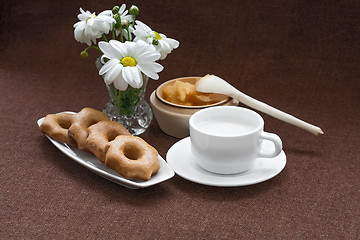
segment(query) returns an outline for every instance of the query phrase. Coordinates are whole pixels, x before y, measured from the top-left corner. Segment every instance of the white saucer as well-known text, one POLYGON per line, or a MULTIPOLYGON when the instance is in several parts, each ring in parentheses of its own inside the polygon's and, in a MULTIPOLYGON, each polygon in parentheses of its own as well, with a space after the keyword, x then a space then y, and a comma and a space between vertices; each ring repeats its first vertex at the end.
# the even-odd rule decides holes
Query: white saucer
MULTIPOLYGON (((276 158, 257 158, 254 167, 244 173, 225 175, 227 174, 217 174, 206 171, 197 165, 192 159, 193 158, 190 147, 191 142, 189 137, 187 137, 174 144, 168 151, 166 157, 167 162, 178 175, 190 181, 205 185, 221 187, 230 187, 245 186, 259 183, 271 179, 280 173, 284 168, 286 164, 286 156, 283 150, 276 158)), ((271 151, 274 147, 272 143, 264 140, 262 144, 265 151, 271 151)))

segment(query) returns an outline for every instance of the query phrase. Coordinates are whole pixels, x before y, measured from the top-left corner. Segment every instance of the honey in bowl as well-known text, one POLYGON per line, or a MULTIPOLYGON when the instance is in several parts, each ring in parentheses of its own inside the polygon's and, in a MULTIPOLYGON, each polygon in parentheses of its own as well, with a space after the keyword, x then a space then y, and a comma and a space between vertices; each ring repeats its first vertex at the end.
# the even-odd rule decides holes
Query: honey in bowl
POLYGON ((156 92, 157 97, 162 101, 168 104, 173 105, 179 107, 194 108, 198 108, 222 104, 230 100, 228 96, 220 94, 204 93, 196 91, 196 83, 201 77, 188 77, 186 78, 180 78, 169 81, 159 86, 156 92))

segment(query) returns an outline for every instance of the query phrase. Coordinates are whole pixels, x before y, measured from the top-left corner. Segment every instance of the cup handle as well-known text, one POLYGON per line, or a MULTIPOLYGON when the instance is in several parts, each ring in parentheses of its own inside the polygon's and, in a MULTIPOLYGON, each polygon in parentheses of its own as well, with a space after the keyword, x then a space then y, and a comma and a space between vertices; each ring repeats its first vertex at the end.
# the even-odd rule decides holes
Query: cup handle
POLYGON ((262 150, 260 150, 260 152, 258 154, 259 157, 267 158, 271 158, 275 157, 280 154, 280 153, 282 150, 282 141, 278 135, 271 133, 266 132, 262 132, 260 136, 261 140, 262 139, 268 140, 274 143, 275 149, 273 152, 265 152, 262 150))

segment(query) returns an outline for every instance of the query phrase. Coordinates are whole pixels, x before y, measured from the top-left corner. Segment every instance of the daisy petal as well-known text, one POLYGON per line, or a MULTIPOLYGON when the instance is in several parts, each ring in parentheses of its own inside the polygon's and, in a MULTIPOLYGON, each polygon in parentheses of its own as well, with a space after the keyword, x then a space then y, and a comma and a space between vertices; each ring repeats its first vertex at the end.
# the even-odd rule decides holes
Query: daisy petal
POLYGON ((159 44, 161 51, 162 51, 166 53, 170 53, 172 49, 171 46, 165 41, 161 40, 160 39, 159 44))
POLYGON ((104 80, 108 85, 112 82, 120 75, 123 68, 121 64, 117 64, 113 66, 106 74, 104 78, 104 80))
POLYGON ((125 81, 124 80, 121 74, 114 80, 113 84, 114 83, 115 88, 119 89, 121 91, 125 91, 127 89, 128 85, 129 84, 125 81))
POLYGON ((176 40, 171 38, 167 38, 163 40, 168 43, 173 49, 175 49, 179 47, 179 41, 176 40))
POLYGON ((131 72, 133 77, 133 83, 132 87, 137 88, 138 88, 142 87, 143 83, 143 80, 141 72, 139 68, 135 67, 131 72))
POLYGON ((130 86, 135 87, 136 83, 135 85, 135 81, 132 71, 137 68, 135 67, 124 67, 123 71, 122 72, 122 76, 124 79, 130 86))
POLYGON ((118 58, 120 57, 120 58, 124 57, 128 55, 126 46, 120 42, 115 40, 110 40, 109 43, 112 47, 113 49, 117 51, 119 55, 116 54, 117 59, 118 58))
MULTIPOLYGON (((140 70, 146 75, 150 78, 156 80, 159 78, 158 74, 155 72, 152 66, 154 65, 152 64, 139 64, 137 65, 140 70)), ((160 64, 159 65, 162 67, 160 64)))
POLYGON ((99 75, 102 75, 110 70, 116 65, 120 63, 121 62, 117 59, 112 59, 110 60, 104 64, 100 70, 99 71, 99 75))
POLYGON ((133 31, 135 32, 133 32, 135 36, 141 39, 147 37, 149 34, 146 32, 142 30, 137 30, 139 29, 135 30, 133 31))
POLYGON ((138 63, 143 64, 141 63, 146 63, 155 61, 159 59, 160 58, 160 54, 159 53, 154 51, 155 52, 151 52, 145 53, 143 54, 138 57, 138 63))
POLYGON ((154 71, 156 72, 160 72, 165 68, 160 64, 155 62, 151 64, 153 65, 151 66, 154 71))
POLYGON ((142 31, 151 32, 152 30, 152 29, 144 23, 140 22, 142 21, 136 20, 135 22, 136 24, 135 29, 136 29, 138 28, 144 30, 142 31))
POLYGON ((100 49, 104 54, 107 58, 112 58, 110 59, 118 58, 119 52, 110 44, 104 41, 102 41, 98 43, 98 45, 100 49))
POLYGON ((139 59, 142 54, 148 52, 149 50, 149 45, 142 41, 138 41, 137 43, 136 41, 136 44, 134 48, 135 48, 133 54, 134 57, 138 59, 139 59))
POLYGON ((126 4, 122 4, 119 10, 120 15, 123 13, 126 8, 126 4))

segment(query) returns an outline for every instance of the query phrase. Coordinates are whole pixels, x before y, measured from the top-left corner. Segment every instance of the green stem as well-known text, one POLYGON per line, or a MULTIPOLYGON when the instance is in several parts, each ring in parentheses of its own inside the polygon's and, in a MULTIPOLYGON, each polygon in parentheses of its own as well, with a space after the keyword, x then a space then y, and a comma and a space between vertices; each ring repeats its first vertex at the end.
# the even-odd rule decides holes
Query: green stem
POLYGON ((106 38, 105 34, 102 34, 102 37, 104 41, 108 42, 107 38, 106 38))
POLYGON ((96 49, 102 53, 103 55, 103 53, 99 47, 95 46, 91 46, 87 47, 84 51, 86 51, 91 48, 96 49))
MULTIPOLYGON (((123 42, 123 37, 122 24, 120 24, 120 40, 123 44, 124 40, 123 42)), ((120 21, 121 21, 121 20, 120 19, 120 21)))
POLYGON ((115 40, 115 23, 113 23, 112 35, 112 39, 115 40))
POLYGON ((131 24, 133 28, 134 27, 136 16, 135 15, 131 15, 133 16, 133 20, 131 24))
POLYGON ((128 41, 130 41, 130 32, 129 27, 127 27, 128 41))
POLYGON ((111 92, 111 96, 113 105, 117 108, 122 115, 128 115, 132 114, 134 107, 139 103, 140 99, 141 88, 137 89, 133 88, 130 86, 124 91, 119 90, 114 87, 113 83, 109 85, 109 87, 111 92))

